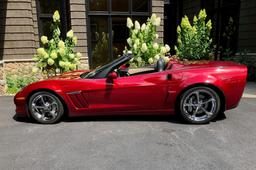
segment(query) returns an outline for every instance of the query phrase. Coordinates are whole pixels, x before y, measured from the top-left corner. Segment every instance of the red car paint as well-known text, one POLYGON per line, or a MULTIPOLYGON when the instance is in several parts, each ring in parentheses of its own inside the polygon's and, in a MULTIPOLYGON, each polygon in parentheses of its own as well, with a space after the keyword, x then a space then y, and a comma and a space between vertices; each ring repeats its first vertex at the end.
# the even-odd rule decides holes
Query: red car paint
POLYGON ((19 92, 14 98, 16 106, 16 115, 25 116, 29 115, 27 105, 30 95, 36 91, 45 90, 53 92, 60 97, 66 106, 68 116, 91 115, 138 114, 175 114, 175 105, 180 94, 185 90, 193 86, 200 85, 204 85, 213 87, 223 94, 223 104, 226 110, 231 109, 237 106, 241 97, 245 86, 247 73, 247 67, 243 65, 232 62, 211 61, 199 64, 168 63, 173 66, 168 70, 124 77, 119 77, 110 82, 107 78, 93 79, 88 79, 80 78, 80 74, 87 71, 76 71, 63 74, 63 75, 46 80, 33 83, 29 85, 19 92))

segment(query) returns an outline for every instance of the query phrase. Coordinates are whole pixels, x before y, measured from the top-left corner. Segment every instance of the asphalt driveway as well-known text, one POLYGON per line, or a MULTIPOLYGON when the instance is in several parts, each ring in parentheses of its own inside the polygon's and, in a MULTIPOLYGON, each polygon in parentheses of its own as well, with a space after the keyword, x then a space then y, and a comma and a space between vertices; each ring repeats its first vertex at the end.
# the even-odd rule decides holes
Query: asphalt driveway
POLYGON ((22 169, 26 170, 47 169, 58 169, 63 170, 67 169, 114 170, 141 170, 190 169, 194 169, 198 170, 203 169, 221 169, 225 170, 232 169, 256 169, 256 99, 243 98, 238 108, 225 112, 224 116, 219 117, 216 121, 206 125, 193 125, 183 124, 176 116, 168 117, 100 117, 90 118, 70 119, 55 125, 41 125, 30 122, 26 119, 13 120, 14 112, 14 108, 12 97, 0 97, 0 169, 6 170, 11 169, 22 169))

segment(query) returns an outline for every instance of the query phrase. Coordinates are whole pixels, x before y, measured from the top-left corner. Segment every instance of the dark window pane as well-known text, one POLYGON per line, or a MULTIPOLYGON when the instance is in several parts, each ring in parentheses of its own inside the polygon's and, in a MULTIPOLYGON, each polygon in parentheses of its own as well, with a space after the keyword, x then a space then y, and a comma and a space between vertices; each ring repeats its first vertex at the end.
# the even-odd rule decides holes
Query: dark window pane
POLYGON ((107 2, 108 4, 107 0, 89 0, 89 9, 92 11, 107 11, 108 9, 108 7, 107 2))
POLYGON ((94 16, 90 17, 91 39, 91 49, 92 59, 92 63, 91 67, 94 68, 99 67, 97 66, 103 65, 109 62, 110 61, 109 52, 109 42, 108 23, 108 18, 103 16, 94 16))
POLYGON ((126 17, 113 17, 112 20, 112 26, 113 44, 113 57, 116 58, 119 56, 117 55, 122 55, 124 49, 126 45, 127 45, 126 40, 129 36, 129 31, 127 27, 126 26, 126 17))
POLYGON ((132 18, 133 22, 137 20, 140 24, 141 26, 142 24, 147 22, 148 16, 132 16, 132 18))
POLYGON ((52 19, 41 19, 42 28, 40 36, 41 35, 47 36, 50 40, 52 37, 52 19))
MULTIPOLYGON (((41 14, 52 14, 57 10, 61 11, 60 10, 62 0, 39 0, 40 6, 40 10, 41 14)), ((65 2, 64 0, 62 1, 65 2)))
POLYGON ((132 11, 137 12, 148 12, 149 10, 149 0, 132 0, 132 11))
POLYGON ((127 0, 112 0, 112 11, 128 11, 129 9, 129 1, 127 0))

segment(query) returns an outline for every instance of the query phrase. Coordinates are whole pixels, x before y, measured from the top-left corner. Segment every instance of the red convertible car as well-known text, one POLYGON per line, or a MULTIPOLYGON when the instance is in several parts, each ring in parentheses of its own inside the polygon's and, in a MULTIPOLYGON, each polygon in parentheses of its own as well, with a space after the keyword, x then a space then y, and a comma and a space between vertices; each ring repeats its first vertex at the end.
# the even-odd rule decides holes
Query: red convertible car
POLYGON ((184 64, 172 62, 165 64, 161 62, 157 62, 156 67, 131 73, 129 70, 129 60, 133 59, 131 55, 125 55, 110 63, 93 71, 77 71, 71 72, 46 80, 33 83, 29 85, 16 94, 14 101, 16 105, 16 112, 18 116, 30 116, 40 123, 48 124, 59 122, 65 113, 69 116, 114 115, 160 115, 181 114, 184 119, 189 123, 200 124, 209 122, 216 117, 219 113, 229 109, 235 108, 238 104, 242 95, 245 86, 247 73, 247 67, 243 65, 232 62, 211 61, 199 64, 184 64))

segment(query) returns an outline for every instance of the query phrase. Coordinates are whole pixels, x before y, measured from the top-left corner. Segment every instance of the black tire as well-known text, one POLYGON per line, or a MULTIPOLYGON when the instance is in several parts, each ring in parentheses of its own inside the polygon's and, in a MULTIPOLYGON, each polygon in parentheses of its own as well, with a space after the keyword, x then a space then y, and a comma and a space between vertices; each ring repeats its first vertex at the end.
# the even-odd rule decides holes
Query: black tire
POLYGON ((44 124, 52 124, 57 123, 60 121, 64 114, 64 108, 63 104, 57 96, 49 92, 43 91, 42 91, 34 93, 29 99, 28 108, 31 117, 39 123, 44 124))
POLYGON ((199 87, 194 87, 187 90, 181 95, 179 105, 179 110, 181 115, 184 119, 187 122, 193 124, 203 124, 208 123, 212 120, 219 114, 221 106, 221 103, 219 95, 212 89, 208 87, 202 86, 197 86, 199 87))

